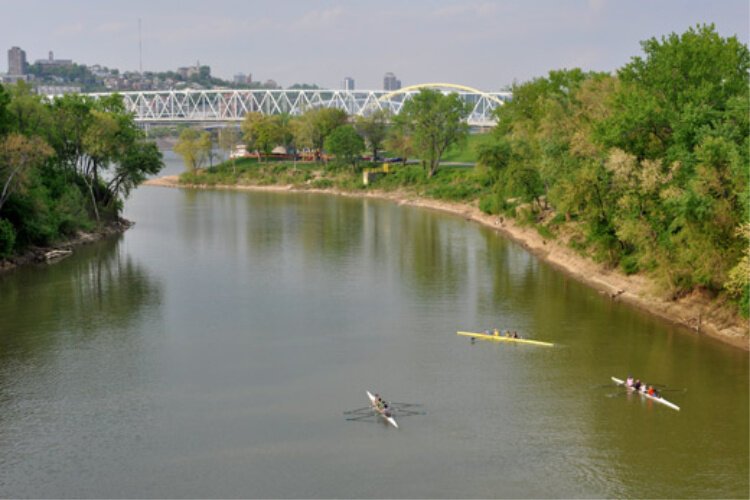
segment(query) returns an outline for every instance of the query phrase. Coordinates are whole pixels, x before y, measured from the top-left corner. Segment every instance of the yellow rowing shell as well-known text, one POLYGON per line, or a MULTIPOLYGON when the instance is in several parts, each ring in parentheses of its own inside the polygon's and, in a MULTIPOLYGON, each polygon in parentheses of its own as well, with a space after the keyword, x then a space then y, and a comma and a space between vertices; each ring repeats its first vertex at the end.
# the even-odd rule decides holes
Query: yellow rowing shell
POLYGON ((554 346, 554 344, 546 342, 526 339, 521 339, 506 337, 503 335, 497 336, 490 334, 470 332, 458 331, 458 335, 466 336, 483 340, 487 340, 505 342, 509 342, 547 346, 554 346))

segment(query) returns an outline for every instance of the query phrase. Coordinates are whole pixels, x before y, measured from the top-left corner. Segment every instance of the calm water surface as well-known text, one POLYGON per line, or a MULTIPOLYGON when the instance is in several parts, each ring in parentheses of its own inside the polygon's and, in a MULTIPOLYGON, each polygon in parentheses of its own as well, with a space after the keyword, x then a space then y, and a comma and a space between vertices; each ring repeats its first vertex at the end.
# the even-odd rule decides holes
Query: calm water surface
POLYGON ((566 277, 492 231, 454 216, 384 202, 311 194, 192 191, 142 187, 127 202, 125 216, 138 224, 121 237, 83 248, 59 264, 22 269, 0 277, 0 497, 710 497, 749 497, 748 354, 674 327, 610 300, 566 277), (400 402, 419 403, 423 414, 398 418, 401 429, 391 429, 378 420, 347 421, 344 412, 365 406, 367 388, 400 402), (476 343, 455 335, 457 329, 479 330, 496 325, 559 344, 554 348, 476 343), (608 380, 629 373, 666 386, 665 396, 683 408, 680 412, 622 394, 608 380))

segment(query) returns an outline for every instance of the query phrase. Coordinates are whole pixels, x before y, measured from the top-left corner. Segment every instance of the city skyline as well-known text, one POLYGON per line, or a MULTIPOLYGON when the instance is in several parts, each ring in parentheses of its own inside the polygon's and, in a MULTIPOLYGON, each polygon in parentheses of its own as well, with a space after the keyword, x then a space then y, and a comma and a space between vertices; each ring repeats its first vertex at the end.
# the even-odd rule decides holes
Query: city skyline
POLYGON ((274 79, 286 88, 295 83, 308 83, 337 89, 346 75, 354 79, 360 89, 381 89, 384 73, 394 72, 405 86, 417 83, 444 81, 491 91, 547 74, 550 70, 575 67, 597 71, 613 71, 641 53, 640 41, 683 31, 699 23, 714 23, 721 36, 734 36, 747 45, 749 7, 745 1, 710 2, 665 0, 656 3, 639 0, 625 3, 605 0, 558 2, 416 1, 403 5, 387 0, 377 3, 332 1, 242 2, 229 0, 208 5, 192 1, 151 3, 135 0, 126 6, 103 4, 94 9, 82 1, 52 2, 33 0, 22 3, 0 0, 0 8, 9 13, 0 20, 0 47, 21 46, 30 62, 47 57, 49 51, 80 64, 98 64, 123 71, 139 70, 141 38, 143 70, 160 72, 191 64, 198 60, 211 67, 212 74, 229 81, 237 73, 251 74, 259 81, 274 79))

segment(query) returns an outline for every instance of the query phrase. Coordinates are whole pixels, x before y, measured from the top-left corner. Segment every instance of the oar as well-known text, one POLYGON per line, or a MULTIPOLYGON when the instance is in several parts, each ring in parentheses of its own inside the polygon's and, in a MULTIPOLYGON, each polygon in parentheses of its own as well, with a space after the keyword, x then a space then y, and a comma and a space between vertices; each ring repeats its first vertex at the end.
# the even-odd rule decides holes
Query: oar
POLYGON ((363 420, 367 418, 375 417, 376 415, 377 414, 372 414, 370 415, 365 415, 354 417, 349 417, 345 418, 345 420, 350 421, 358 421, 363 420))
POLYGON ((346 415, 354 414, 358 414, 364 411, 368 410, 372 410, 372 406, 367 406, 369 407, 364 407, 352 410, 342 412, 346 415))

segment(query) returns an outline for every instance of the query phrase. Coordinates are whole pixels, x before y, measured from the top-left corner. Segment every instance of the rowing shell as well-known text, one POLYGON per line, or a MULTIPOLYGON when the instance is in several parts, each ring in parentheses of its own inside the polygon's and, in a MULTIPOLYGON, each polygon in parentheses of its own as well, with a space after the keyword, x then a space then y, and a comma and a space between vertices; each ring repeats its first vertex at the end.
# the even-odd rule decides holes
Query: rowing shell
MULTIPOLYGON (((639 391, 636 391, 642 396, 648 399, 650 399, 665 405, 675 410, 679 411, 680 407, 673 403, 661 397, 652 396, 647 393, 639 391)), ((619 385, 625 385, 624 381, 615 377, 611 377, 612 381, 619 385)), ((635 391, 634 387, 625 387, 630 391, 635 391)))
POLYGON ((526 339, 507 337, 501 335, 497 336, 489 334, 481 333, 458 331, 458 335, 466 336, 478 339, 505 342, 512 342, 516 343, 537 345, 544 346, 554 346, 554 344, 546 342, 526 339))
POLYGON ((385 411, 379 408, 376 402, 377 398, 373 394, 368 391, 366 391, 368 397, 372 405, 373 409, 389 423, 398 429, 398 425, 393 417, 386 415, 385 411))

